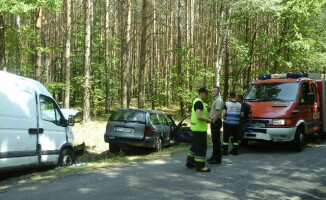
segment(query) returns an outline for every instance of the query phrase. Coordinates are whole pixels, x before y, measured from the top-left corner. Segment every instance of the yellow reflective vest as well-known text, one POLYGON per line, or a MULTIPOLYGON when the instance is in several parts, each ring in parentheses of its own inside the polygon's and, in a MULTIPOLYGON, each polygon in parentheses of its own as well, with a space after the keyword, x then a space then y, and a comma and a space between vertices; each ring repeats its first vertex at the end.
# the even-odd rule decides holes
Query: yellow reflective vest
POLYGON ((191 117, 191 126, 190 128, 192 131, 205 132, 207 131, 207 122, 205 121, 198 120, 196 115, 196 111, 194 110, 194 106, 197 101, 201 101, 203 104, 202 116, 206 118, 207 116, 207 108, 205 104, 200 98, 196 98, 193 102, 192 106, 191 117))

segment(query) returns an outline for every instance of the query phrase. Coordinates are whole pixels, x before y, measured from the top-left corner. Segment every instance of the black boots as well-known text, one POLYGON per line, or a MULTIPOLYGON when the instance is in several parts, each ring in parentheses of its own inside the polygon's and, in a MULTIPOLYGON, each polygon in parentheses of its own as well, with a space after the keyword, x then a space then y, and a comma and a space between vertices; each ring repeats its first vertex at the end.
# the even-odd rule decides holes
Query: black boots
POLYGON ((239 147, 238 146, 234 146, 233 149, 228 153, 230 153, 234 155, 238 155, 238 151, 239 147))
POLYGON ((228 145, 223 145, 223 146, 222 149, 223 147, 222 155, 228 155, 228 145))

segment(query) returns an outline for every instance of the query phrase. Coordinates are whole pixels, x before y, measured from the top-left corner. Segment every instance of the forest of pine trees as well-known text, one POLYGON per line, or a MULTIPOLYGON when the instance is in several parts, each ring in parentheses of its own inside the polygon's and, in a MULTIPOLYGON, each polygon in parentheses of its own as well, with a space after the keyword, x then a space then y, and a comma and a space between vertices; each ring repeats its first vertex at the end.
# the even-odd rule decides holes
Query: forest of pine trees
POLYGON ((88 120, 93 112, 108 112, 115 107, 129 107, 132 99, 137 99, 137 107, 154 109, 159 106, 179 105, 181 115, 185 115, 187 107, 195 95, 199 87, 205 86, 211 88, 215 85, 221 86, 223 98, 230 90, 245 94, 248 85, 260 74, 275 73, 302 70, 317 72, 325 72, 326 58, 326 0, 149 0, 0 0, 0 69, 20 75, 33 78, 45 84, 62 107, 77 107, 83 110, 84 120, 88 120))

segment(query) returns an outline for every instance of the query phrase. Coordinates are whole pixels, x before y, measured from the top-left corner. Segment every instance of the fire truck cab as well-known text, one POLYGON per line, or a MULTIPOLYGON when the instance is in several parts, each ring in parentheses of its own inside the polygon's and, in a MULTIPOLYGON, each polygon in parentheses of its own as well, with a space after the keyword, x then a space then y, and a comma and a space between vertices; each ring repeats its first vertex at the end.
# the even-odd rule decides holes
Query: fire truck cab
POLYGON ((246 131, 243 139, 246 141, 251 140, 257 140, 277 142, 291 142, 295 150, 300 151, 305 144, 306 137, 318 133, 326 134, 326 107, 325 102, 326 94, 326 81, 322 79, 320 74, 308 74, 304 71, 299 73, 273 74, 260 76, 258 80, 253 82, 250 86, 246 95, 245 100, 250 105, 252 110, 253 120, 247 123, 246 131))

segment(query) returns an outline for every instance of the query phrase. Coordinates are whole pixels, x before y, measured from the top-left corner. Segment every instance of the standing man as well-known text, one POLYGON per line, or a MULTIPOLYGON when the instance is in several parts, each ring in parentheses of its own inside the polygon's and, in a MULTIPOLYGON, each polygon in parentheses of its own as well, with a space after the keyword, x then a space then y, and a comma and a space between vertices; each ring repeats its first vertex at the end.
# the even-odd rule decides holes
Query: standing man
POLYGON ((210 125, 211 127, 211 136, 213 144, 213 151, 212 156, 208 160, 210 164, 221 164, 222 160, 222 154, 221 147, 222 149, 221 142, 221 132, 220 130, 222 126, 222 117, 223 101, 220 95, 219 96, 220 90, 219 86, 215 86, 212 91, 213 99, 214 97, 213 102, 211 108, 210 114, 210 118, 212 121, 210 125))
POLYGON ((205 87, 198 89, 198 97, 193 101, 191 113, 191 125, 190 129, 194 132, 193 135, 193 139, 191 147, 187 157, 187 161, 186 166, 189 168, 196 168, 197 171, 202 172, 210 172, 209 168, 205 167, 206 158, 207 142, 207 123, 210 123, 211 121, 207 116, 208 112, 205 103, 202 101, 207 99, 208 95, 208 91, 205 87))
POLYGON ((252 114, 251 106, 245 102, 244 103, 244 99, 243 95, 239 95, 237 96, 237 100, 240 104, 241 103, 243 111, 243 117, 240 118, 239 129, 239 143, 242 145, 246 145, 247 141, 243 141, 243 139, 245 132, 246 128, 246 124, 248 120, 251 122, 253 117, 252 114))
POLYGON ((238 153, 239 145, 238 139, 239 129, 239 125, 240 117, 243 116, 242 105, 238 102, 236 100, 236 94, 233 92, 231 92, 229 97, 230 101, 226 102, 222 114, 223 117, 224 115, 224 124, 223 145, 223 155, 228 155, 228 151, 229 137, 232 136, 232 140, 233 149, 229 152, 235 155, 239 154, 238 153))

